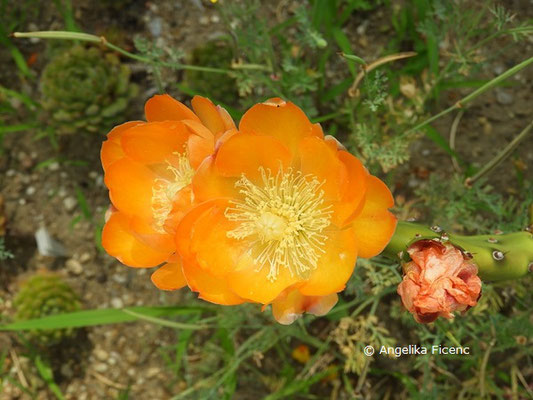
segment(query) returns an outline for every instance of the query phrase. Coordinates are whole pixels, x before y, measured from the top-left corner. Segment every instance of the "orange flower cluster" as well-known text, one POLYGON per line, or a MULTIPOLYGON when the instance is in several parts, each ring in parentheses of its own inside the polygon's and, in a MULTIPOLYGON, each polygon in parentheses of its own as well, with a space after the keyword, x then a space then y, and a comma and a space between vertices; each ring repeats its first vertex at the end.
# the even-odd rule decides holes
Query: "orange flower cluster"
POLYGON ((322 316, 334 306, 353 270, 357 256, 371 257, 382 251, 394 232, 397 220, 388 210, 393 204, 392 195, 383 182, 368 173, 359 160, 338 146, 336 139, 325 137, 319 124, 312 124, 297 106, 278 98, 253 106, 241 119, 238 130, 227 112, 207 99, 197 96, 192 99, 192 110, 167 95, 152 97, 145 106, 147 122, 129 122, 112 129, 102 147, 101 157, 112 204, 103 233, 103 245, 107 252, 126 265, 134 267, 152 267, 164 264, 152 274, 152 282, 160 289, 173 290, 187 286, 203 299, 217 304, 232 305, 249 302, 272 306, 274 317, 282 324, 290 324, 304 312, 322 316))
POLYGON ((427 323, 432 322, 440 316, 451 319, 454 311, 464 311, 476 305, 481 293, 481 281, 477 274, 478 270, 477 266, 465 259, 461 251, 450 244, 446 244, 433 240, 419 240, 409 247, 408 252, 412 260, 404 265, 405 276, 398 287, 398 293, 401 297, 404 305, 413 315, 416 321, 420 323, 427 323))

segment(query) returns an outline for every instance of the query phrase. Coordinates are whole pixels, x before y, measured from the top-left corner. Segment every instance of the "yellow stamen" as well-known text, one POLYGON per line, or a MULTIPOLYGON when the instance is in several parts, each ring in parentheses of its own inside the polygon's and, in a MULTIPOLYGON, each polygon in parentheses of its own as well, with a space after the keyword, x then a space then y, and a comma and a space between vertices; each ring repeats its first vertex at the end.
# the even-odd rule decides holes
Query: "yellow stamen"
POLYGON ((261 270, 265 265, 270 269, 267 278, 271 281, 275 281, 279 273, 280 266, 288 268, 292 276, 296 274, 304 279, 310 270, 314 270, 321 255, 324 251, 324 244, 327 236, 322 233, 330 224, 332 205, 324 206, 323 191, 319 190, 322 185, 317 178, 311 175, 304 176, 301 172, 294 172, 290 169, 284 172, 281 168, 274 177, 270 170, 259 167, 262 183, 256 185, 243 175, 236 185, 244 196, 243 200, 232 201, 232 206, 224 210, 227 220, 240 222, 239 226, 227 233, 228 237, 241 240, 246 238, 250 240, 252 253, 261 270))
POLYGON ((194 173, 194 171, 191 166, 186 152, 182 153, 175 152, 174 155, 177 156, 177 162, 172 163, 167 160, 167 168, 172 174, 171 179, 161 178, 155 179, 152 189, 152 210, 155 228, 159 233, 165 233, 164 226, 168 217, 172 210, 174 201, 179 191, 191 183, 194 173))

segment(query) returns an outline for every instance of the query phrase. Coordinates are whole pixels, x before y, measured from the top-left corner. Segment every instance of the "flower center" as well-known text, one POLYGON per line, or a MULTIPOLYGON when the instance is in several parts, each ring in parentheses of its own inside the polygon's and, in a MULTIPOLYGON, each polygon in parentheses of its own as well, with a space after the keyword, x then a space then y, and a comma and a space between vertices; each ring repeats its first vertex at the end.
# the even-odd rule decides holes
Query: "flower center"
POLYGON ((179 191, 191 183, 193 178, 194 172, 189 162, 186 152, 182 153, 176 152, 172 154, 178 158, 172 162, 167 160, 167 166, 166 170, 171 172, 167 177, 162 177, 155 179, 152 189, 152 210, 155 228, 159 233, 166 233, 164 226, 173 207, 173 203, 176 198, 179 191))
POLYGON ((242 200, 231 201, 232 205, 225 210, 227 220, 239 222, 238 227, 226 233, 229 238, 250 240, 251 245, 250 250, 260 269, 266 266, 270 269, 267 278, 271 281, 276 281, 280 267, 288 268, 292 276, 296 274, 304 279, 310 270, 314 270, 322 252, 327 236, 322 233, 330 224, 332 205, 324 206, 323 191, 319 190, 322 185, 317 178, 311 175, 304 176, 301 172, 294 172, 290 169, 286 171, 280 169, 275 176, 269 171, 260 166, 261 180, 257 185, 244 176, 235 184, 243 196, 242 200))

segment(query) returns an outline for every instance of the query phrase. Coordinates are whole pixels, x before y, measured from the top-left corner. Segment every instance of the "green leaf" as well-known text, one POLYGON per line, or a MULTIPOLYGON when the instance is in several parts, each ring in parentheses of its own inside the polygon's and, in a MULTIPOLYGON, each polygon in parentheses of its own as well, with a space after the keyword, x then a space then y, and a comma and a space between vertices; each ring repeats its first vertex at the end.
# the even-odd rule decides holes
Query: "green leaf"
MULTIPOLYGON (((344 33, 339 27, 335 27, 332 31, 333 36, 337 44, 344 54, 349 55, 353 55, 353 52, 351 48, 350 41, 344 33)), ((357 73, 356 74, 356 69, 354 64, 348 62, 348 67, 353 77, 355 77, 357 73)))
POLYGON ((340 55, 348 60, 353 61, 362 65, 366 65, 367 63, 361 58, 357 56, 349 54, 344 53, 340 53, 340 55))
POLYGON ((138 307, 129 307, 125 309, 95 309, 49 316, 31 320, 19 321, 5 325, 0 325, 0 331, 21 331, 39 329, 52 329, 75 328, 111 324, 131 322, 137 321, 142 318, 153 317, 184 315, 204 312, 211 309, 207 307, 191 306, 157 306, 151 307, 140 306, 138 307))

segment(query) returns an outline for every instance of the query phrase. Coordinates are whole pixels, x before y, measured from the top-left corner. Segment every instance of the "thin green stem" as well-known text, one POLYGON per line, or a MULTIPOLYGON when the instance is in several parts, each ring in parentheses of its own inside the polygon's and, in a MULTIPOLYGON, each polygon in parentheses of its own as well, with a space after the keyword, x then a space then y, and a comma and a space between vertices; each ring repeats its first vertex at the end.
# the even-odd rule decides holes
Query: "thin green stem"
POLYGON ((405 132, 407 134, 416 131, 437 119, 457 109, 463 108, 467 104, 482 94, 528 66, 533 63, 533 57, 531 57, 516 65, 498 76, 454 104, 454 105, 422 122, 405 132))
POLYGON ((150 58, 129 52, 107 41, 104 36, 100 37, 94 35, 80 32, 58 31, 37 31, 35 32, 16 32, 12 34, 13 37, 18 38, 33 38, 50 39, 73 40, 77 40, 95 43, 99 43, 114 51, 115 51, 127 57, 144 63, 177 69, 178 70, 189 70, 205 72, 227 74, 232 70, 217 68, 182 64, 158 61, 150 58))
POLYGON ((471 186, 475 182, 490 172, 509 156, 511 155, 518 145, 527 135, 533 128, 533 121, 531 121, 521 133, 517 136, 499 153, 471 178, 467 178, 465 182, 466 185, 471 186))
POLYGON ((490 41, 496 38, 501 35, 510 34, 523 34, 533 32, 533 27, 529 26, 522 26, 524 27, 519 27, 506 30, 499 31, 492 34, 482 40, 475 45, 467 51, 467 55, 471 53, 484 45, 490 41))

